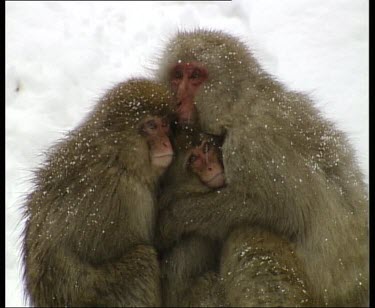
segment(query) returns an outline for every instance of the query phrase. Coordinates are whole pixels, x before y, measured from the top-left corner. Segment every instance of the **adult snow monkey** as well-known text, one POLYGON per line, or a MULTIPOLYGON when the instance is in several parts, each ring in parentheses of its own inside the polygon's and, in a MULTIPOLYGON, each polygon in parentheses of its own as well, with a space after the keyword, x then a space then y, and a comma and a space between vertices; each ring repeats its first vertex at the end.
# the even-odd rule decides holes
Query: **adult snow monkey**
MULTIPOLYGON (((225 135, 222 151, 227 185, 220 193, 195 196, 175 202, 173 206, 164 211, 160 219, 160 232, 165 241, 174 242, 183 235, 193 233, 208 237, 214 240, 224 240, 235 226, 244 225, 269 231, 289 241, 302 265, 312 286, 311 294, 315 305, 340 306, 368 306, 368 192, 351 147, 345 135, 319 113, 308 96, 290 90, 263 70, 249 49, 238 39, 230 35, 216 31, 197 30, 190 32, 179 32, 166 46, 159 62, 158 79, 168 85, 173 92, 180 124, 198 122, 206 133, 225 135)), ((247 290, 253 290, 254 278, 241 278, 227 280, 226 295, 231 305, 267 305, 267 303, 258 303, 247 290)), ((246 236, 242 234, 233 239, 233 245, 229 245, 226 255, 232 255, 222 267, 222 277, 227 277, 226 269, 231 268, 240 276, 245 263, 240 259, 247 258, 252 262, 251 254, 247 257, 246 236)), ((283 291, 278 289, 275 294, 283 291)))

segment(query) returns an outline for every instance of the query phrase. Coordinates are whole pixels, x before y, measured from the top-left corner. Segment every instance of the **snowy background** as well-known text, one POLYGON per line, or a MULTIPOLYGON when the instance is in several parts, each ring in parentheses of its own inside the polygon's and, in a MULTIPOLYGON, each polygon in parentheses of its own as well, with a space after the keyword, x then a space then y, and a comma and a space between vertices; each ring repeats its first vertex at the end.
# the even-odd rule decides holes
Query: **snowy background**
POLYGON ((40 154, 67 131, 74 128, 103 93, 114 84, 131 76, 147 76, 148 72, 167 39, 178 29, 192 29, 196 27, 225 30, 242 38, 258 57, 264 67, 293 89, 306 91, 314 97, 318 108, 348 134, 357 154, 359 162, 368 181, 368 28, 368 0, 235 0, 231 2, 28 2, 6 2, 6 306, 21 307, 26 305, 20 275, 19 238, 22 227, 20 211, 23 195, 30 190, 30 170, 38 165, 44 157, 40 154))

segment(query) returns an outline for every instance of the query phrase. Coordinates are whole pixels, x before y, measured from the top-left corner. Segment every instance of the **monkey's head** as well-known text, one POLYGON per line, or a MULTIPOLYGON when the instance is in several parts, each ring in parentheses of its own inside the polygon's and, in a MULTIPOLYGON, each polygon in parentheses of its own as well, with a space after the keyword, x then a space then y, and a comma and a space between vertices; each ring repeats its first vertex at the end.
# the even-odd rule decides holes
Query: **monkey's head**
POLYGON ((173 157, 173 149, 170 142, 169 137, 169 121, 165 117, 155 116, 150 115, 142 119, 139 123, 138 127, 140 135, 145 139, 149 148, 149 153, 151 164, 153 167, 165 169, 171 164, 173 157))
POLYGON ((189 192, 200 191, 199 189, 202 188, 202 184, 209 189, 215 189, 223 187, 225 184, 225 177, 224 168, 222 160, 221 146, 223 142, 223 137, 203 133, 190 126, 185 126, 183 127, 178 127, 175 140, 176 158, 176 167, 177 176, 172 178, 178 178, 182 179, 181 174, 184 174, 183 185, 188 187, 190 184, 189 192))
POLYGON ((96 109, 96 114, 93 118, 99 131, 105 133, 106 137, 106 142, 111 144, 112 149, 116 148, 120 153, 128 168, 141 165, 147 167, 148 163, 155 169, 166 169, 172 161, 173 157, 173 151, 169 136, 169 122, 172 115, 171 100, 168 89, 161 85, 146 79, 133 79, 120 84, 109 92, 102 100, 102 104, 96 109))
POLYGON ((193 147, 187 152, 185 164, 187 169, 198 177, 201 182, 208 187, 212 189, 222 188, 225 184, 225 176, 220 147, 214 140, 216 139, 207 135, 202 138, 200 143, 193 147))
POLYGON ((224 133, 225 129, 230 123, 225 115, 230 114, 241 94, 242 88, 249 79, 250 58, 249 53, 245 45, 233 37, 220 32, 197 30, 198 31, 178 33, 169 43, 165 49, 160 62, 158 73, 158 78, 170 87, 174 96, 175 106, 180 122, 185 123, 193 123, 199 120, 203 130, 213 134, 219 135, 224 133))

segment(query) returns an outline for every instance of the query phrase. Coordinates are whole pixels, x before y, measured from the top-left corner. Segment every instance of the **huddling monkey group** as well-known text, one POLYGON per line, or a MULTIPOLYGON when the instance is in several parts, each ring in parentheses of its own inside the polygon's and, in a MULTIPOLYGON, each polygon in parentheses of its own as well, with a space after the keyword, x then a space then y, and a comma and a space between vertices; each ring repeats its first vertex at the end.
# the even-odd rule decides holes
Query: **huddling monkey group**
POLYGON ((41 307, 124 307, 157 306, 187 307, 208 306, 350 306, 369 306, 368 192, 347 137, 319 113, 308 96, 289 90, 272 76, 264 71, 245 44, 233 36, 217 31, 196 30, 191 32, 180 32, 169 41, 161 57, 153 80, 141 78, 126 81, 109 90, 83 122, 49 150, 45 162, 35 172, 33 191, 26 196, 22 249, 25 289, 31 305, 41 307))

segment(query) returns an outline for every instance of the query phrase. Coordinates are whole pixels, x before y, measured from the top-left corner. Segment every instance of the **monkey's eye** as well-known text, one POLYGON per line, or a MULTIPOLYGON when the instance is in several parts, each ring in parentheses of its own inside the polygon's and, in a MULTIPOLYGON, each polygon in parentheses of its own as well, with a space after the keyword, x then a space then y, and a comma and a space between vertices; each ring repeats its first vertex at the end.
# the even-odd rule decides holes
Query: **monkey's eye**
POLYGON ((168 123, 167 119, 162 119, 162 125, 161 123, 162 127, 169 127, 169 121, 168 123))
POLYGON ((210 145, 207 141, 205 144, 204 142, 203 149, 203 153, 208 153, 210 149, 210 145))
POLYGON ((190 164, 194 163, 197 159, 198 157, 194 154, 192 154, 189 158, 188 163, 190 164))
POLYGON ((154 130, 155 128, 156 130, 157 125, 155 121, 156 120, 150 120, 145 123, 145 128, 154 130))
POLYGON ((190 77, 192 79, 196 79, 201 77, 201 73, 199 69, 195 69, 192 73, 190 77))
POLYGON ((174 77, 176 79, 182 79, 183 77, 183 72, 180 70, 175 70, 173 78, 174 77))

